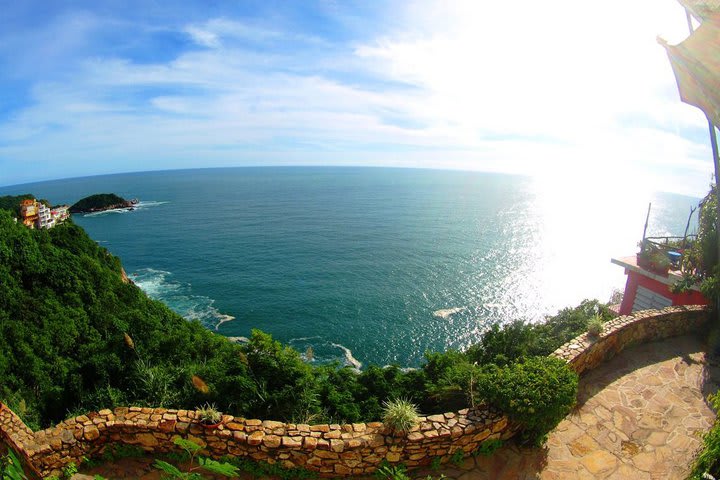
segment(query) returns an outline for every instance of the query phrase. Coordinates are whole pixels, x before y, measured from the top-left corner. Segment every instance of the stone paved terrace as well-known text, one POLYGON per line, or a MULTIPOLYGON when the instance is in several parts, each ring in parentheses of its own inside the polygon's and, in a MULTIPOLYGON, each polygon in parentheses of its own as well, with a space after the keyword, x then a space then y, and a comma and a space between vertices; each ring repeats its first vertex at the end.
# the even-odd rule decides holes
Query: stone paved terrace
MULTIPOLYGON (((715 416, 705 400, 707 394, 717 390, 720 379, 720 367, 709 365, 700 340, 691 335, 632 347, 581 378, 578 408, 554 430, 543 448, 521 448, 511 442, 489 457, 470 457, 459 466, 446 466, 442 470, 414 472, 414 478, 424 478, 428 473, 436 477, 441 473, 454 480, 515 479, 592 479, 601 478, 642 480, 647 479, 682 479, 686 477, 692 457, 701 444, 699 435, 710 428, 715 416)), ((107 465, 92 471, 110 478, 140 478, 148 480, 158 478, 156 473, 150 473, 147 462, 130 459, 115 467, 107 465)))
POLYGON ((543 449, 520 448, 514 445, 505 446, 490 457, 469 458, 458 468, 446 468, 443 472, 448 478, 460 480, 509 479, 674 479, 685 479, 694 454, 701 445, 700 435, 711 427, 715 416, 705 399, 708 394, 717 391, 720 378, 720 366, 709 365, 700 340, 692 336, 683 336, 630 348, 581 378, 578 406, 550 435, 543 449))

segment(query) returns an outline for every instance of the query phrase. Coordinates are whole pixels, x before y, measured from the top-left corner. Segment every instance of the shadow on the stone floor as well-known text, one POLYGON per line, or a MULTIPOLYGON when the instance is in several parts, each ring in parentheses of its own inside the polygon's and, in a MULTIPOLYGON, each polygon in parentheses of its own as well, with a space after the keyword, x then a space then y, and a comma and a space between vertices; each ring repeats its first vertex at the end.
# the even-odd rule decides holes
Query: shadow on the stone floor
POLYGON ((533 448, 521 446, 513 439, 506 442, 502 447, 489 456, 478 455, 467 459, 460 465, 444 465, 440 470, 422 469, 412 472, 412 478, 421 480, 425 480, 430 476, 435 479, 442 475, 449 479, 460 480, 486 480, 533 479, 538 478, 538 474, 547 466, 548 450, 547 446, 533 448))
MULTIPOLYGON (((580 409, 585 403, 611 384, 624 376, 642 368, 680 356, 686 364, 704 363, 693 359, 691 355, 704 351, 704 346, 698 336, 692 335, 685 335, 634 346, 624 350, 616 356, 592 370, 581 376, 577 403, 575 409, 580 409)), ((720 378, 716 374, 715 378, 720 378)))

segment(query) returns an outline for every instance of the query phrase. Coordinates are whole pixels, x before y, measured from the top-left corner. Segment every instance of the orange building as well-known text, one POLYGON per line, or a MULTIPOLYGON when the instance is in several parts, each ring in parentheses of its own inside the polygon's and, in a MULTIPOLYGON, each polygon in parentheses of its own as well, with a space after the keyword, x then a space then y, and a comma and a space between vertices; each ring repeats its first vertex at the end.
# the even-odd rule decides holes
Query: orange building
POLYGON ((39 214, 38 203, 35 199, 28 199, 21 202, 21 214, 23 225, 33 229, 39 218, 39 214))

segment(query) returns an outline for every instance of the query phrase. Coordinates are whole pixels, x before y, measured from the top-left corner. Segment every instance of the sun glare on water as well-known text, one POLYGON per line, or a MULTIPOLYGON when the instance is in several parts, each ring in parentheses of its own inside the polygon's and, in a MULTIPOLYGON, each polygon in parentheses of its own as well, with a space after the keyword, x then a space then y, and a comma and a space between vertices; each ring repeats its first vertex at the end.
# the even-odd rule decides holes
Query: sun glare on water
POLYGON ((557 309, 576 304, 584 298, 596 298, 606 302, 614 289, 623 289, 625 278, 622 269, 610 263, 612 257, 632 255, 641 236, 648 204, 653 198, 651 191, 639 185, 632 185, 617 175, 607 174, 600 170, 587 171, 583 174, 541 176, 535 177, 534 188, 535 216, 532 220, 537 227, 537 255, 530 260, 534 264, 530 267, 532 283, 538 286, 542 296, 542 304, 557 309))

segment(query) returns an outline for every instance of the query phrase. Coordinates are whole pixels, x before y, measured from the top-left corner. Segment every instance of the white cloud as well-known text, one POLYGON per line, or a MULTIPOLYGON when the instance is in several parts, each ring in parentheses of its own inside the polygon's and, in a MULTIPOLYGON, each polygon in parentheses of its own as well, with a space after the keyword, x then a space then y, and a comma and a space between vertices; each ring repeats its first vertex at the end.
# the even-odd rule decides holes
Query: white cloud
POLYGON ((182 53, 170 61, 139 64, 125 58, 89 58, 64 81, 36 83, 33 104, 0 127, 0 168, 4 158, 37 159, 51 153, 63 166, 95 157, 125 159, 120 168, 147 168, 149 157, 159 169, 186 165, 194 161, 214 165, 250 163, 340 163, 473 169, 562 176, 575 181, 587 180, 588 172, 609 182, 652 181, 658 188, 702 194, 712 167, 707 146, 687 139, 704 137, 703 115, 680 103, 663 49, 654 42, 659 32, 671 41, 683 38, 684 16, 672 0, 624 2, 613 0, 588 7, 564 0, 537 2, 519 0, 508 4, 481 2, 417 2, 395 12, 394 30, 353 45, 328 45, 311 34, 278 31, 223 18, 187 25, 183 31, 205 49, 182 53))
POLYGON ((217 35, 213 32, 206 30, 193 26, 189 26, 185 28, 185 32, 198 44, 205 47, 212 48, 218 48, 221 44, 219 39, 217 35))

